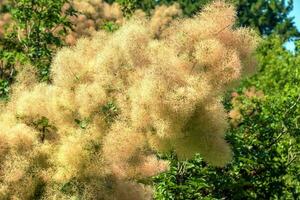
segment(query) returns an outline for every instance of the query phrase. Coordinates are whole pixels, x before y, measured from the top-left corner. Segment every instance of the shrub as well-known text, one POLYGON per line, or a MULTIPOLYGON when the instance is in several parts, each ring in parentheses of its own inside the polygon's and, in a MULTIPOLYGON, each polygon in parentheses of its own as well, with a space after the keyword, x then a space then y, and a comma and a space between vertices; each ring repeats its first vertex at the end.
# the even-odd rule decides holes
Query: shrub
POLYGON ((32 0, 24 0, 20 1, 10 1, 6 9, 7 13, 0 17, 3 26, 0 26, 0 47, 1 71, 9 71, 1 77, 2 81, 12 82, 16 71, 19 66, 26 63, 37 67, 39 72, 39 76, 42 81, 49 81, 49 69, 53 55, 57 48, 62 46, 62 40, 60 39, 60 35, 66 34, 67 30, 71 25, 67 17, 74 14, 74 12, 71 8, 62 15, 61 10, 64 4, 70 1, 66 0, 38 0, 40 1, 32 0), (60 26, 65 27, 58 33, 54 30, 60 26))
POLYGON ((34 69, 26 67, 18 74, 18 81, 14 86, 11 101, 2 107, 0 118, 0 198, 15 199, 148 199, 152 197, 148 178, 168 169, 168 162, 156 157, 157 152, 175 151, 179 159, 191 158, 198 151, 211 165, 222 166, 231 158, 230 148, 223 138, 227 127, 226 116, 220 98, 226 89, 244 73, 253 68, 253 54, 257 41, 256 35, 248 29, 234 29, 235 13, 232 6, 217 1, 193 19, 184 19, 175 21, 168 26, 162 28, 158 35, 151 32, 151 20, 133 18, 113 33, 100 31, 91 38, 82 38, 74 47, 62 49, 55 58, 51 67, 53 84, 37 83, 27 74, 33 74, 34 69))

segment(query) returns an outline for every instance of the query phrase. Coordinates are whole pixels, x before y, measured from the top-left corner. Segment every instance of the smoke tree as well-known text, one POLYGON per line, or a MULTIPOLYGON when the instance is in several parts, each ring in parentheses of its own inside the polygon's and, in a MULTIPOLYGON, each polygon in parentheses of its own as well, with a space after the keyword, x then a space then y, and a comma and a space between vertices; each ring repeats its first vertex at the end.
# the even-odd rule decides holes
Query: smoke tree
POLYGON ((227 127, 226 115, 221 102, 221 97, 225 90, 237 81, 243 74, 253 70, 255 63, 252 54, 256 46, 257 38, 254 32, 245 28, 234 28, 236 16, 233 6, 217 1, 204 8, 200 14, 190 19, 175 20, 167 26, 163 25, 157 33, 157 26, 151 26, 151 19, 135 17, 123 23, 120 29, 112 33, 101 31, 94 33, 92 37, 80 39, 75 46, 63 49, 57 53, 51 66, 52 84, 39 83, 33 79, 34 68, 24 66, 18 75, 18 82, 14 85, 11 101, 1 107, 0 122, 0 199, 152 199, 152 193, 148 178, 168 169, 168 162, 156 158, 156 153, 174 151, 180 159, 190 158, 198 152, 210 165, 223 166, 231 159, 230 148, 224 139, 224 133, 227 127))

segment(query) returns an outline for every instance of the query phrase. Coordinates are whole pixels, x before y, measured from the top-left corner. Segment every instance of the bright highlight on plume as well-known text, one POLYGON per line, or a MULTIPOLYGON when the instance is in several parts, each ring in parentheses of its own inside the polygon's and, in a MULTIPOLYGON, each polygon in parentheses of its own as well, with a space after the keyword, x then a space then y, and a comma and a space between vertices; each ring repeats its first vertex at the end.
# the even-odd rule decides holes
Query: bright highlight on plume
POLYGON ((37 195, 44 199, 118 199, 122 200, 151 199, 151 188, 138 182, 168 169, 168 163, 156 157, 156 153, 174 151, 182 159, 189 159, 196 153, 200 153, 205 160, 214 166, 223 166, 231 159, 231 149, 224 139, 224 134, 227 127, 226 113, 220 100, 223 93, 246 72, 251 71, 254 66, 253 52, 258 40, 253 31, 243 28, 235 28, 235 8, 220 1, 216 2, 204 8, 203 12, 191 19, 170 20, 169 14, 162 14, 168 18, 164 21, 137 17, 125 21, 118 31, 111 33, 102 31, 94 33, 92 37, 80 39, 75 46, 59 51, 52 65, 52 84, 44 84, 26 80, 32 78, 32 70, 24 69, 19 75, 19 82, 15 85, 11 102, 4 106, 0 115, 0 199, 31 199, 37 195))

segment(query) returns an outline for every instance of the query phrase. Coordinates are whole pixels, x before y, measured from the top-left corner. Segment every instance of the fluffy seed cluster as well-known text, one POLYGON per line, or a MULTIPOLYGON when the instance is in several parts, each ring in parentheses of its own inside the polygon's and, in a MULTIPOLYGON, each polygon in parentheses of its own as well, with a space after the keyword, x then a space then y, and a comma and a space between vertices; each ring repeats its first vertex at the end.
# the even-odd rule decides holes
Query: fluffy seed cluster
MULTIPOLYGON (((75 25, 73 30, 66 38, 66 42, 70 45, 74 45, 79 37, 85 36, 89 36, 93 33, 101 28, 105 22, 109 21, 113 21, 117 24, 122 24, 123 20, 124 20, 122 11, 120 5, 116 3, 111 4, 111 5, 107 3, 102 0, 75 0, 70 3, 80 14, 77 16, 73 16, 70 18, 71 22, 75 25)), ((66 4, 62 10, 67 10, 70 5, 66 4)))
POLYGON ((52 65, 52 84, 43 84, 25 80, 32 77, 32 70, 23 70, 19 75, 20 82, 15 85, 11 102, 1 108, 0 121, 0 199, 31 199, 35 198, 48 199, 151 199, 151 188, 139 182, 145 182, 147 177, 155 175, 168 169, 168 163, 155 157, 157 152, 175 151, 181 159, 191 158, 195 153, 200 153, 211 165, 222 166, 231 158, 231 151, 224 139, 224 133, 227 127, 226 116, 220 98, 224 91, 245 72, 253 68, 253 52, 257 42, 256 34, 247 29, 234 29, 235 13, 233 6, 217 1, 207 7, 197 16, 191 19, 174 20, 159 30, 159 36, 151 30, 151 20, 143 18, 129 20, 115 33, 97 32, 90 38, 80 39, 74 47, 62 49, 57 55, 52 65))
POLYGON ((4 6, 6 6, 10 4, 11 2, 8 0, 1 0, 0 3, 0 38, 3 37, 3 36, 7 30, 11 30, 9 29, 10 27, 8 26, 10 26, 12 22, 12 18, 10 14, 5 11, 4 6))
POLYGON ((10 24, 11 22, 11 15, 8 13, 4 13, 6 14, 1 14, 0 17, 0 37, 4 37, 2 36, 4 35, 6 30, 10 24))
MULTIPOLYGON (((123 13, 121 7, 118 3, 109 4, 101 0, 74 0, 71 5, 80 13, 78 16, 74 16, 70 18, 71 22, 75 25, 73 31, 69 34, 67 36, 65 40, 68 45, 74 45, 79 38, 85 36, 90 36, 94 33, 102 28, 105 23, 109 22, 113 22, 117 25, 122 25, 127 19, 123 17, 123 13)), ((170 23, 174 17, 179 16, 182 14, 179 4, 175 4, 170 6, 163 5, 161 6, 157 6, 149 17, 150 19, 150 29, 152 33, 159 34, 161 29, 170 23)), ((144 11, 140 10, 136 10, 134 14, 134 18, 144 18, 148 16, 144 11)), ((66 4, 63 10, 66 10, 70 5, 66 4)))
MULTIPOLYGON (((169 25, 170 22, 176 17, 178 17, 182 15, 182 11, 179 4, 175 3, 174 5, 168 6, 164 5, 156 6, 149 17, 150 23, 150 29, 153 35, 159 36, 164 28, 169 25)), ((144 17, 147 15, 141 10, 136 10, 134 14, 136 18, 144 17)))

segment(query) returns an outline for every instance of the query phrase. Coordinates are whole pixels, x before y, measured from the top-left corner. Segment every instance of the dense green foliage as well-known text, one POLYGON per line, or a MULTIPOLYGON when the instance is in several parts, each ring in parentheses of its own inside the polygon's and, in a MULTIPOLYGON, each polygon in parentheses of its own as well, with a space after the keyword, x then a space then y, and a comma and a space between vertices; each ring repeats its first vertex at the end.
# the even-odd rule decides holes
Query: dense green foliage
POLYGON ((71 25, 67 17, 75 14, 74 10, 71 7, 63 16, 61 11, 64 4, 68 2, 68 0, 24 0, 19 1, 11 1, 10 5, 5 7, 4 11, 9 11, 13 19, 13 23, 9 24, 9 31, 4 35, 6 36, 0 38, 0 49, 1 69, 3 69, 0 88, 1 92, 0 96, 7 96, 8 91, 7 87, 13 80, 16 65, 28 63, 38 68, 41 81, 49 81, 49 69, 52 59, 52 57, 57 47, 61 47, 63 44, 62 40, 60 36, 66 34, 71 25), (60 32, 56 30, 61 29, 60 32), (4 71, 9 71, 5 73, 4 71))
POLYGON ((243 26, 249 26, 256 29, 263 35, 269 35, 274 33, 282 36, 285 40, 294 37, 299 37, 300 35, 293 21, 293 17, 289 17, 289 13, 293 10, 293 0, 272 0, 268 1, 264 0, 234 0, 237 7, 238 14, 239 20, 239 24, 243 26))
MULTIPOLYGON (((300 178, 299 174, 300 166, 299 153, 300 143, 300 129, 299 125, 300 121, 300 90, 299 86, 300 82, 300 53, 299 48, 294 54, 284 49, 278 37, 265 42, 261 47, 258 54, 260 65, 260 70, 258 74, 253 77, 246 80, 238 90, 240 94, 236 99, 240 102, 239 107, 243 117, 237 126, 232 125, 227 135, 227 140, 231 143, 234 154, 234 159, 229 165, 222 169, 218 168, 214 168, 206 165, 198 155, 194 160, 183 162, 177 162, 176 159, 172 159, 172 166, 170 171, 156 178, 157 195, 157 199, 200 199, 204 198, 213 199, 299 199, 300 195, 300 178), (252 97, 245 95, 242 91, 252 86, 264 92, 264 98, 252 97)), ((232 105, 228 103, 228 110, 232 109, 232 105)))
POLYGON ((121 4, 125 9, 125 12, 131 12, 136 9, 141 9, 147 12, 149 12, 157 6, 165 4, 166 5, 170 5, 174 3, 178 3, 181 7, 183 10, 184 15, 189 16, 190 16, 201 10, 202 7, 209 2, 211 2, 211 0, 104 0, 109 3, 117 2, 121 4))
MULTIPOLYGON (((71 25, 66 16, 61 15, 61 10, 63 5, 69 1, 67 0, 51 0, 53 1, 45 0, 23 0, 21 1, 15 1, 14 6, 11 11, 12 15, 15 20, 17 25, 13 28, 23 31, 24 37, 20 36, 17 31, 13 32, 10 38, 19 45, 23 52, 30 62, 32 64, 37 67, 40 71, 41 78, 45 80, 49 79, 49 67, 51 63, 53 52, 53 46, 58 47, 62 45, 62 41, 58 36, 67 32, 67 28, 70 28, 71 25), (63 26, 63 30, 56 35, 55 36, 54 32, 59 26, 63 26)), ((72 10, 67 10, 66 15, 70 15, 74 14, 72 10)))

